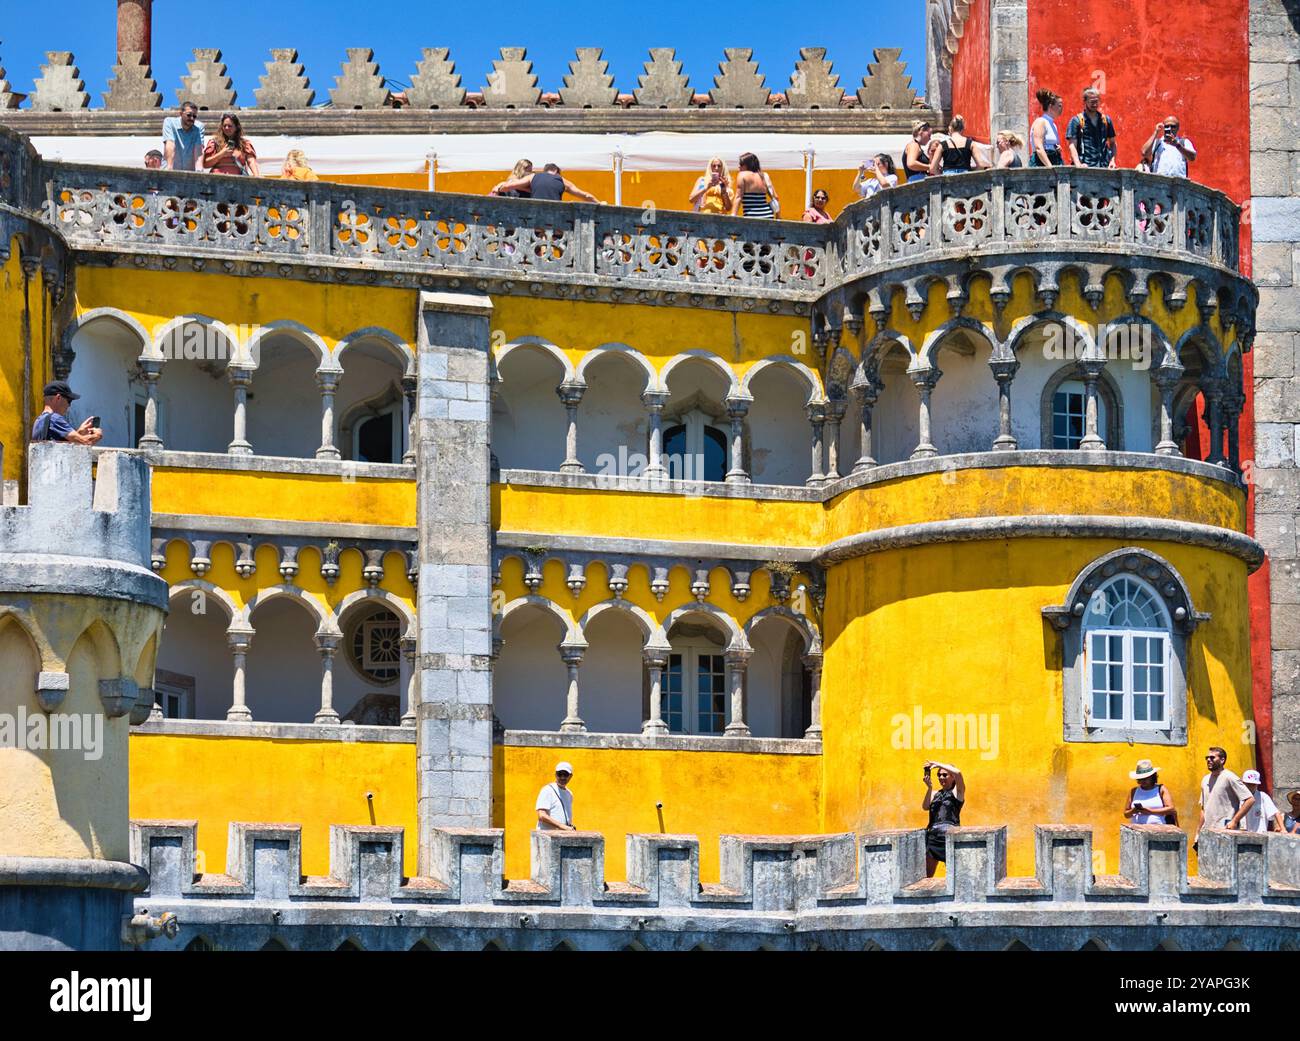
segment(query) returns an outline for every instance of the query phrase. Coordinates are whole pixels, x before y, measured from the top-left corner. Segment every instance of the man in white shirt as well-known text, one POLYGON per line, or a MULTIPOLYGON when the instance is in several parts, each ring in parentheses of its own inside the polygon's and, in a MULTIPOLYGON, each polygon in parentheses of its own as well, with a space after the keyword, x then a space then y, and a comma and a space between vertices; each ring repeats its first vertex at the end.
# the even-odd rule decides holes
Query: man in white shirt
POLYGON ((538 822, 538 830, 576 830, 573 821, 573 796, 567 787, 573 772, 572 765, 563 760, 555 768, 556 781, 542 787, 537 797, 536 806, 538 822))
POLYGON ((1187 178, 1188 174, 1188 164, 1196 159, 1197 153, 1190 139, 1179 135, 1180 124, 1177 117, 1172 115, 1156 125, 1154 132, 1143 147, 1143 159, 1150 164, 1151 172, 1167 176, 1187 178))
POLYGON ((1241 779, 1253 795, 1256 802, 1245 815, 1242 822, 1242 830, 1249 832, 1264 833, 1268 831, 1270 823, 1275 825, 1278 832, 1286 832, 1281 813, 1267 792, 1260 790, 1262 779, 1260 773, 1255 770, 1246 770, 1241 779))

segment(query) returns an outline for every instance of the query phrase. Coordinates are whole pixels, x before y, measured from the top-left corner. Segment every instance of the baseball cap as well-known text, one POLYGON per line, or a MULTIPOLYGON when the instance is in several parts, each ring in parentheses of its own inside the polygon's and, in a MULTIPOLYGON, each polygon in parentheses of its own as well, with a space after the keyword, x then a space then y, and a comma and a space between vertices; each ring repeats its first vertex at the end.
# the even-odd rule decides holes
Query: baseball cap
POLYGON ((78 400, 80 396, 72 391, 67 381, 61 380, 57 380, 49 382, 45 385, 43 393, 45 397, 56 395, 60 395, 70 401, 78 400))
POLYGON ((566 761, 561 761, 556 765, 555 770, 556 773, 567 773, 572 775, 574 771, 570 763, 566 761))
POLYGON ((1258 784, 1263 783, 1259 771, 1251 769, 1243 772, 1241 779, 1245 783, 1253 783, 1258 784))

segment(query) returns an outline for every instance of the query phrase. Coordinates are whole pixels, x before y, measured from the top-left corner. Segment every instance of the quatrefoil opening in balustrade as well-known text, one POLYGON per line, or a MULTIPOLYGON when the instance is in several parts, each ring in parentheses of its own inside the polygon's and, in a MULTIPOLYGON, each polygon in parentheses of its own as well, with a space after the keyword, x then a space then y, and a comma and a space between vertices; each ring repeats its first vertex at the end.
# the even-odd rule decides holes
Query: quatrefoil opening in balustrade
POLYGON ((1074 192, 1073 209, 1074 232, 1086 238, 1105 239, 1118 239, 1120 234, 1120 202, 1118 196, 1074 192))
POLYGON ((728 244, 725 240, 697 238, 693 240, 693 248, 696 258, 696 267, 699 274, 703 276, 720 276, 726 271, 728 254, 728 244))
POLYGON ((300 239, 306 234, 306 219, 304 211, 296 206, 280 204, 268 204, 266 212, 265 228, 268 239, 288 242, 300 239))
POLYGON ((247 238, 251 226, 252 212, 249 206, 241 203, 229 203, 224 202, 213 205, 213 227, 217 235, 234 238, 247 238))
POLYGON ((1213 217, 1209 210, 1190 205, 1186 210, 1186 248, 1192 252, 1206 255, 1210 254, 1213 232, 1213 217))
POLYGON ((897 211, 893 216, 895 237, 899 245, 905 252, 923 246, 928 236, 929 216, 928 207, 923 206, 912 209, 897 211))
POLYGON ((1032 240, 1045 239, 1056 234, 1057 228, 1057 214, 1056 199, 1054 193, 1016 193, 1011 196, 1009 214, 1011 226, 1018 237, 1032 240))
POLYGON ((371 217, 356 210, 344 208, 337 215, 336 236, 339 244, 354 251, 368 250, 371 240, 371 217))
POLYGON ((143 196, 122 194, 116 194, 109 197, 108 207, 110 219, 116 224, 129 232, 140 231, 146 227, 149 217, 147 200, 143 196))
POLYGON ((1134 215, 1138 240, 1152 246, 1172 246, 1174 237, 1174 217, 1172 200, 1167 193, 1148 192, 1134 197, 1134 215))
POLYGON ((546 264, 554 264, 562 261, 567 253, 567 236, 563 230, 551 227, 534 228, 532 232, 533 240, 530 247, 529 254, 534 260, 546 264))
POLYGON ((417 219, 403 214, 395 214, 382 218, 378 242, 381 253, 407 253, 416 251, 419 247, 421 235, 421 225, 417 219))
POLYGON ((967 197, 952 197, 944 200, 943 219, 943 232, 945 242, 970 245, 988 239, 991 235, 991 197, 986 193, 967 197))
POLYGON ((470 228, 466 223, 444 219, 438 219, 433 222, 431 230, 431 240, 434 250, 440 253, 460 254, 466 252, 470 247, 470 228))

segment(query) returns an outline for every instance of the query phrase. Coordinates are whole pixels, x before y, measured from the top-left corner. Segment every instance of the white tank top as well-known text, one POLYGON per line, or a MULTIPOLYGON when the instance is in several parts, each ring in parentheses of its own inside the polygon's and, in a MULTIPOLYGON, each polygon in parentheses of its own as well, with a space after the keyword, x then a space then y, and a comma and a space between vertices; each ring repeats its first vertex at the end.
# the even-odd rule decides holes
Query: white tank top
MULTIPOLYGON (((1132 801, 1133 807, 1159 808, 1164 804, 1160 792, 1160 785, 1156 784, 1149 790, 1140 787, 1136 788, 1132 801)), ((1133 815, 1130 822, 1138 824, 1162 824, 1166 823, 1164 815, 1138 812, 1133 815)))

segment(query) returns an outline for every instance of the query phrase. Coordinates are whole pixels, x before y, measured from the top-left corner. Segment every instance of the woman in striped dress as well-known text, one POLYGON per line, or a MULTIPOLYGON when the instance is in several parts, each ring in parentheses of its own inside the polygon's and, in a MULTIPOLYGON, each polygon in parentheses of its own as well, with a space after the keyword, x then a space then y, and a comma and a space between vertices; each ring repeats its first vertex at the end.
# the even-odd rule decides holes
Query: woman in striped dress
POLYGON ((779 200, 768 175, 762 172, 758 158, 752 153, 745 153, 739 157, 739 171, 737 175, 735 199, 732 208, 732 215, 742 214, 746 217, 769 219, 775 218, 780 212, 779 200))

